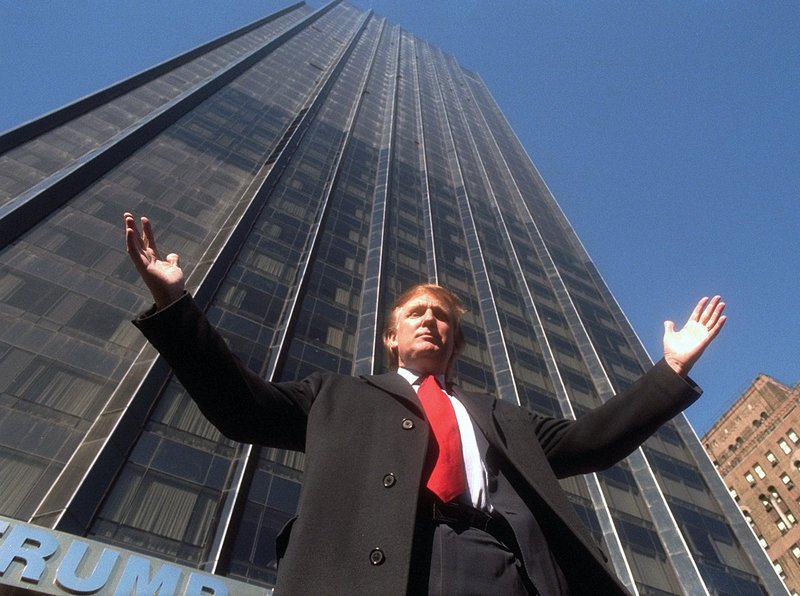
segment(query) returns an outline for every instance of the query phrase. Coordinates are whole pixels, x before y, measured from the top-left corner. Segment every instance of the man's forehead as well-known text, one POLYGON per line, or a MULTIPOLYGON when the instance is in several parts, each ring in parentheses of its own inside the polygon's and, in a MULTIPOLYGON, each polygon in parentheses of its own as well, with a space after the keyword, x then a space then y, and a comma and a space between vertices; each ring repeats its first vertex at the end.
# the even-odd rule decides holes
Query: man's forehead
POLYGON ((419 294, 412 297, 399 307, 404 310, 418 306, 438 306, 449 310, 449 306, 447 302, 431 292, 424 291, 419 294))

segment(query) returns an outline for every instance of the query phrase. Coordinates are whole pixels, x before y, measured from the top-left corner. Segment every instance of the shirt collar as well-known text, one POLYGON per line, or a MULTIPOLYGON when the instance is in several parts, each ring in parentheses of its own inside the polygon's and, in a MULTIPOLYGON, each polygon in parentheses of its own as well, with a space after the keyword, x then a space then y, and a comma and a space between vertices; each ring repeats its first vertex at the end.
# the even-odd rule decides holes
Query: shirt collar
MULTIPOLYGON (((406 368, 398 367, 397 373, 413 386, 417 386, 426 375, 422 375, 416 372, 406 368)), ((444 374, 435 375, 436 379, 441 387, 446 387, 444 374)))

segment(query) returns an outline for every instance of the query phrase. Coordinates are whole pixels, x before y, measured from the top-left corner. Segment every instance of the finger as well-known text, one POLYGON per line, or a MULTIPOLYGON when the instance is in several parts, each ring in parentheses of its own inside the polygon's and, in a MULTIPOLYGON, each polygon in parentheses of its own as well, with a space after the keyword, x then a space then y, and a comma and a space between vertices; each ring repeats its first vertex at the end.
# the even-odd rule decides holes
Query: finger
POLYGON ((712 317, 719 303, 720 303, 721 297, 717 295, 710 300, 705 307, 699 320, 703 325, 712 325, 713 327, 713 322, 711 322, 712 317))
POLYGON ((141 239, 134 225, 126 227, 126 250, 130 258, 140 275, 147 269, 148 259, 142 246, 141 239))
POLYGON ((719 333, 722 329, 727 319, 727 316, 720 316, 714 325, 708 330, 707 343, 714 339, 719 333))
POLYGON ((690 321, 699 321, 702 313, 708 301, 708 297, 702 297, 698 302, 694 309, 689 318, 690 321))
POLYGON ((724 323, 727 318, 723 313, 726 306, 724 302, 719 302, 716 306, 713 312, 708 324, 709 328, 720 326, 720 322, 724 323))
POLYGON ((710 327, 714 325, 722 316, 725 307, 725 303, 719 300, 718 300, 714 306, 713 311, 712 311, 707 324, 710 327))
POLYGON ((126 212, 124 216, 125 229, 126 247, 127 252, 134 258, 134 256, 142 251, 141 239, 137 228, 135 220, 132 214, 126 212))
POLYGON ((123 218, 125 230, 131 229, 135 232, 137 232, 136 223, 133 215, 129 212, 125 212, 123 218))
POLYGON ((145 246, 153 251, 155 258, 160 260, 152 229, 151 223, 147 217, 143 216, 141 218, 143 233, 143 237, 145 242, 145 246))
POLYGON ((138 253, 138 249, 137 244, 138 240, 138 236, 135 230, 130 227, 126 227, 125 233, 126 251, 132 258, 138 253))

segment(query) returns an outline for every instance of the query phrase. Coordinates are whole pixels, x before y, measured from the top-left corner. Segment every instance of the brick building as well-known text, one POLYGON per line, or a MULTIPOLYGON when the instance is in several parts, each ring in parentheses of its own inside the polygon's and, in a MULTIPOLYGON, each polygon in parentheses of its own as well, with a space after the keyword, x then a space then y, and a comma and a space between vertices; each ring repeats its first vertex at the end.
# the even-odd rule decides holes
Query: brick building
POLYGON ((800 594, 800 467, 800 383, 789 387, 762 373, 704 436, 703 442, 719 471, 756 535, 792 594, 800 594))

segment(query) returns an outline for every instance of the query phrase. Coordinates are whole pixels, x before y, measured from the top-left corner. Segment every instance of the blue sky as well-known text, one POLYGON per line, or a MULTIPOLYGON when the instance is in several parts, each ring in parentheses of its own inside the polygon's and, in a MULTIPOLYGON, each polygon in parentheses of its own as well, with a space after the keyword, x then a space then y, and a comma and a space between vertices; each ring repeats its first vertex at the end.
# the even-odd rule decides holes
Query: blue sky
MULTIPOLYGON (((579 3, 513 0, 360 0, 352 3, 373 10, 457 57, 461 64, 481 74, 653 358, 660 357, 663 319, 685 320, 698 296, 720 292, 728 304, 729 324, 693 372, 706 393, 687 415, 700 435, 762 371, 791 386, 800 381, 800 239, 800 6, 794 2, 694 1, 646 2, 594 1, 579 3)), ((14 127, 290 4, 286 1, 76 0, 69 2, 0 0, 0 132, 14 127)))

